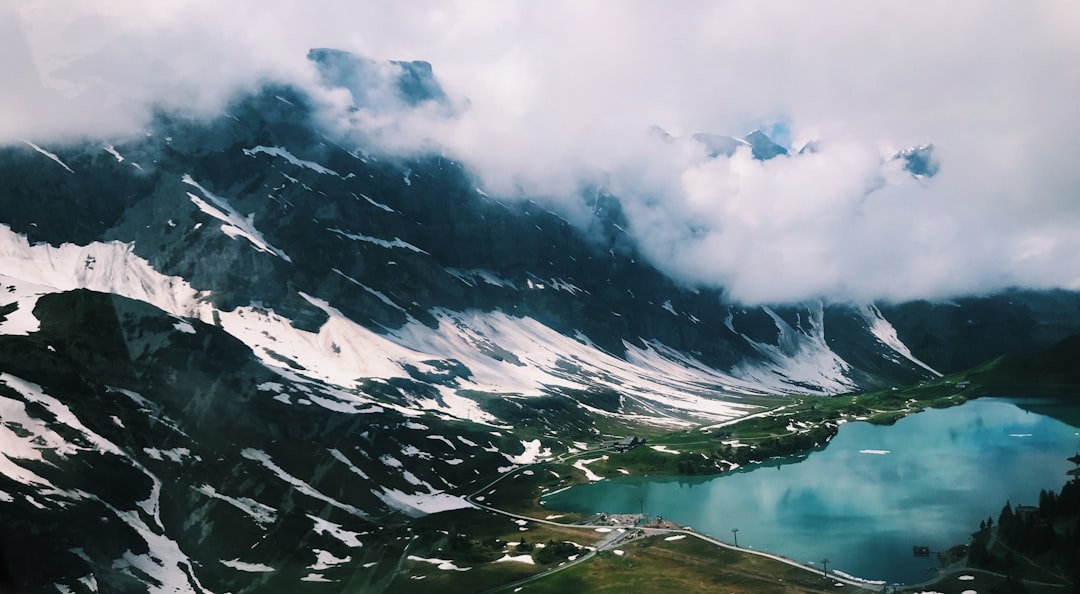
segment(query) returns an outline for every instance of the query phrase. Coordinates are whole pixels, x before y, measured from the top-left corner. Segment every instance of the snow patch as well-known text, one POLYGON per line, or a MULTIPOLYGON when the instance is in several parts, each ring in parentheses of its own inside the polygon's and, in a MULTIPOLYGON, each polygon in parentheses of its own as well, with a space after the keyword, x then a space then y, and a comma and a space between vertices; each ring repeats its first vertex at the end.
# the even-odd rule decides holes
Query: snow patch
POLYGON ((384 488, 382 492, 375 492, 375 495, 388 505, 414 517, 457 509, 472 508, 472 504, 463 498, 430 489, 433 492, 410 494, 394 489, 384 488))
POLYGON ((300 479, 290 474, 275 464, 265 452, 251 448, 246 448, 240 452, 243 457, 257 462, 275 474, 280 480, 295 487, 298 492, 323 502, 355 516, 366 519, 367 515, 362 511, 351 505, 340 502, 318 491, 300 479))
POLYGON ((183 183, 187 184, 199 190, 213 205, 208 203, 200 197, 188 192, 188 197, 201 211, 225 223, 220 228, 223 233, 234 239, 238 236, 245 238, 259 251, 274 255, 288 262, 292 262, 291 258, 281 250, 270 245, 255 227, 253 221, 255 215, 242 216, 223 198, 212 193, 195 181, 190 174, 185 174, 182 179, 183 183))
POLYGON ((83 246, 68 244, 54 246, 44 243, 31 245, 25 236, 14 233, 8 226, 0 224, 0 283, 6 295, 17 303, 18 308, 0 323, 0 334, 29 334, 37 331, 40 322, 31 313, 40 295, 80 289, 116 294, 153 305, 173 315, 181 317, 198 317, 199 302, 205 295, 196 291, 181 278, 165 276, 151 268, 147 262, 134 254, 133 245, 117 242, 104 243, 96 242, 83 246))
POLYGON ((506 562, 515 562, 533 565, 536 564, 531 555, 527 554, 515 555, 504 554, 504 556, 494 561, 495 563, 506 562))
POLYGON ((373 199, 362 193, 360 193, 359 196, 365 199, 369 203, 374 206, 384 211, 392 213, 396 212, 394 209, 387 205, 377 201, 373 199))
POLYGON ((338 558, 331 553, 317 548, 312 550, 316 555, 316 562, 307 568, 315 571, 321 571, 333 568, 335 566, 349 562, 352 557, 346 556, 342 558, 338 558))
POLYGON ((152 459, 160 461, 167 459, 175 463, 180 463, 191 456, 189 448, 175 448, 167 450, 163 450, 155 448, 143 448, 143 451, 152 459))
POLYGON ((110 154, 119 162, 124 162, 124 157, 111 145, 104 145, 104 150, 110 154))
POLYGON ((342 453, 336 449, 330 449, 329 451, 334 458, 345 464, 350 471, 364 479, 369 480, 371 479, 364 471, 357 467, 342 453))
MULTIPOLYGON (((801 318, 795 327, 791 326, 769 307, 760 308, 774 321, 778 331, 777 345, 757 342, 743 334, 739 334, 766 360, 762 362, 738 364, 733 370, 736 375, 751 381, 775 393, 804 392, 810 391, 825 394, 844 393, 858 386, 847 374, 851 369, 850 365, 828 347, 824 332, 824 306, 821 302, 808 306, 806 319, 801 318)), ((735 331, 730 315, 727 321, 731 330, 735 331)))
POLYGON ((247 515, 261 527, 264 529, 276 522, 278 510, 247 497, 234 498, 218 492, 211 485, 204 485, 196 489, 196 490, 212 498, 220 500, 232 506, 247 515))
POLYGON ((440 570, 453 571, 467 571, 472 568, 462 568, 455 565, 452 561, 435 558, 425 558, 414 555, 410 555, 406 558, 412 561, 428 563, 436 565, 440 570))
POLYGON ((898 337, 896 329, 884 317, 875 305, 867 305, 862 310, 863 315, 868 323, 871 333, 882 343, 909 361, 926 370, 940 378, 942 374, 914 356, 908 347, 898 337))
POLYGON ((592 482, 599 481, 605 478, 596 474, 587 467, 587 465, 598 461, 607 460, 608 456, 605 455, 600 457, 586 460, 577 460, 572 466, 584 472, 586 479, 592 482))
POLYGON ((452 442, 444 436, 440 435, 427 435, 426 438, 431 440, 435 440, 443 442, 453 450, 457 449, 454 443, 452 442))
POLYGON ((524 448, 524 452, 516 456, 511 456, 504 454, 508 461, 514 464, 523 465, 533 464, 540 458, 551 457, 550 447, 541 452, 541 443, 539 439, 535 439, 530 441, 522 441, 521 443, 524 448))
POLYGON ((58 164, 70 173, 74 174, 74 171, 55 154, 50 152, 35 144, 27 140, 22 140, 22 142, 41 154, 47 157, 58 164))
POLYGON ((283 147, 275 147, 257 146, 251 149, 242 149, 245 155, 254 157, 257 154, 261 153, 282 158, 291 164, 299 167, 306 168, 321 174, 332 175, 338 177, 342 177, 338 173, 317 163, 310 161, 302 160, 296 157, 283 147))
POLYGON ((264 564, 243 562, 238 559, 234 559, 230 560, 221 560, 221 564, 239 571, 254 573, 269 572, 275 571, 275 568, 264 564))
POLYGON ((353 548, 358 548, 364 546, 360 538, 362 534, 355 532, 346 530, 341 526, 337 524, 310 514, 306 514, 309 519, 314 523, 313 530, 317 534, 330 536, 338 540, 348 547, 353 548))
POLYGON ((427 252, 415 246, 396 237, 392 240, 387 240, 359 234, 349 233, 339 229, 329 227, 328 231, 349 239, 373 244, 388 249, 404 249, 423 254, 428 255, 427 252))

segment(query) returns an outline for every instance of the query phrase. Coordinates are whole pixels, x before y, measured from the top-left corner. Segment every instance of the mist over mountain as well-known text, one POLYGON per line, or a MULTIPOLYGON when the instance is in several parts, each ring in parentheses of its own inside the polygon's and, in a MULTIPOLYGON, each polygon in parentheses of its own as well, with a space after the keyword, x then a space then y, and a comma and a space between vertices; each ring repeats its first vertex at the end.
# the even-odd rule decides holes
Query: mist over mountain
MULTIPOLYGON (((421 517, 476 507, 468 499, 492 475, 614 436, 727 422, 791 400, 917 384, 1015 352, 1038 352, 1080 333, 1073 174, 1047 160, 1054 149, 1013 133, 975 150, 955 128, 906 136, 853 113, 851 126, 797 129, 800 116, 814 122, 816 97, 786 116, 722 116, 673 122, 654 109, 631 119, 610 101, 611 120, 592 110, 569 110, 563 122, 532 106, 535 87, 518 77, 524 99, 493 111, 491 89, 462 87, 461 62, 451 60, 444 80, 437 56, 389 60, 314 44, 284 58, 296 39, 245 63, 268 24, 256 22, 233 41, 201 20, 213 8, 199 3, 179 17, 166 5, 157 17, 133 25, 110 9, 59 20, 99 26, 101 47, 41 76, 50 29, 18 28, 2 42, 33 62, 18 79, 42 83, 0 101, 20 115, 0 121, 0 480, 0 579, 0 587, 22 592, 281 592, 403 591, 401 567, 410 551, 421 517), (198 52, 184 53, 161 72, 135 68, 145 85, 119 85, 143 58, 132 47, 166 48, 200 39, 225 52, 215 72, 198 52), (85 120, 90 100, 101 100, 97 123, 85 120), (1055 174, 1040 178, 1031 162, 1047 163, 1055 174)), ((0 12, 36 24, 54 13, 8 8, 0 12)), ((531 63, 528 43, 495 72, 518 72, 514 58, 531 63)), ((733 468, 729 460, 706 460, 714 473, 733 468)))
POLYGON ((533 199, 577 224, 589 221, 582 188, 601 188, 621 199, 627 230, 651 264, 684 284, 719 289, 745 305, 790 303, 810 300, 895 302, 988 294, 1012 288, 1077 290, 1080 212, 1073 197, 1080 180, 1068 159, 1079 122, 1071 103, 1080 83, 1067 67, 1080 53, 1075 34, 1076 13, 1054 2, 1034 9, 999 4, 976 20, 965 6, 862 7, 845 2, 780 11, 744 11, 697 2, 678 12, 644 6, 585 9, 560 4, 541 8, 512 3, 446 9, 435 4, 389 11, 379 5, 325 1, 308 7, 195 4, 129 11, 98 1, 64 9, 37 2, 4 9, 12 33, 2 37, 13 87, 5 96, 0 138, 37 142, 139 135, 159 111, 196 118, 216 118, 232 101, 269 81, 281 81, 310 95, 322 132, 342 145, 364 145, 406 159, 436 152, 464 165, 489 191, 510 199, 533 199), (757 159, 762 149, 717 160, 695 142, 663 143, 648 131, 655 125, 684 140, 701 134, 743 139, 756 129, 791 158, 757 159), (330 74, 333 51, 307 60, 312 48, 342 48, 367 60, 342 60, 354 71, 330 74), (922 164, 923 153, 906 153, 932 144, 933 158, 922 164), (408 83, 389 82, 397 71, 408 71, 408 83), (818 150, 797 154, 810 141, 818 150))

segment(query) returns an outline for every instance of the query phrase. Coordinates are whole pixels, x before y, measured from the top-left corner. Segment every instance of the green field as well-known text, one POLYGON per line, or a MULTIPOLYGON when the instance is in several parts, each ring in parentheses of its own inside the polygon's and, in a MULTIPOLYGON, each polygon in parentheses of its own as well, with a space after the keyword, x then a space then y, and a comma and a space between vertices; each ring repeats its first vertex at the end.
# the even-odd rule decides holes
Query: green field
POLYGON ((708 592, 777 594, 792 592, 850 593, 863 590, 849 586, 836 587, 834 580, 766 558, 723 549, 695 538, 671 541, 658 536, 627 543, 619 549, 625 553, 621 556, 611 552, 603 552, 592 560, 526 585, 520 592, 562 594, 572 592, 611 593, 633 592, 637 593, 708 592))

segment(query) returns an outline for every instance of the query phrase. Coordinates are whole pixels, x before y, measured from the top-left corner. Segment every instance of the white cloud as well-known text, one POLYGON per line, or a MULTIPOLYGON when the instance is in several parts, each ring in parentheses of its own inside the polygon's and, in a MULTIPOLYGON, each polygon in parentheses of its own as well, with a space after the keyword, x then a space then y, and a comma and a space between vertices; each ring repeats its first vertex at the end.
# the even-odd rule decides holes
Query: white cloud
POLYGON ((574 195, 583 182, 603 183, 621 196, 642 249, 655 264, 688 283, 725 286, 734 298, 749 302, 789 301, 825 296, 836 299, 940 297, 1018 286, 1080 288, 1080 169, 1073 164, 1080 119, 1080 35, 1080 10, 1074 2, 712 2, 452 2, 254 2, 90 0, 76 3, 19 0, 0 12, 0 49, 7 57, 0 73, 16 84, 0 98, 0 138, 99 135, 139 128, 154 104, 201 114, 220 110, 230 96, 272 77, 310 84, 314 77, 304 57, 309 46, 336 47, 378 59, 428 59, 451 97, 468 99, 471 107, 454 120, 425 109, 403 118, 374 113, 348 124, 402 152, 435 141, 478 171, 488 189, 537 193, 574 216, 580 206, 574 195), (708 162, 692 141, 664 144, 646 131, 653 123, 684 139, 698 131, 739 134, 776 121, 789 122, 795 144, 822 138, 822 153, 760 163, 741 154, 708 162), (879 162, 898 149, 933 141, 943 169, 932 181, 917 181, 879 162))

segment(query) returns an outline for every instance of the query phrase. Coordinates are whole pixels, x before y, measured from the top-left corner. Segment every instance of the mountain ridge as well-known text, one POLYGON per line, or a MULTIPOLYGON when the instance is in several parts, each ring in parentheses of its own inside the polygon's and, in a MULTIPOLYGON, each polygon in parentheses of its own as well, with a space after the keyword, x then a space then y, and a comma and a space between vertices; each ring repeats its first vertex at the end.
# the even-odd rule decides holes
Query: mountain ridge
MULTIPOLYGON (((819 396, 914 383, 972 366, 1019 347, 1038 348, 1080 331, 1080 294, 1063 291, 1018 291, 942 302, 745 306, 727 301, 723 289, 685 287, 646 262, 629 236, 618 196, 594 187, 580 197, 593 219, 572 223, 536 200, 486 193, 466 166, 440 154, 391 156, 326 135, 309 96, 289 85, 268 84, 207 121, 160 113, 145 137, 0 147, 0 432, 11 447, 0 454, 0 544, 25 591, 86 591, 90 580, 107 591, 339 591, 347 584, 381 584, 365 564, 398 564, 413 517, 466 507, 471 482, 511 467, 573 451, 608 436, 726 422, 780 405, 792 395, 819 396), (32 547, 14 548, 28 534, 44 535, 32 547), (326 565, 317 550, 348 561, 326 565)), ((364 62, 406 101, 439 103, 430 66, 404 62, 387 69, 364 62)))

